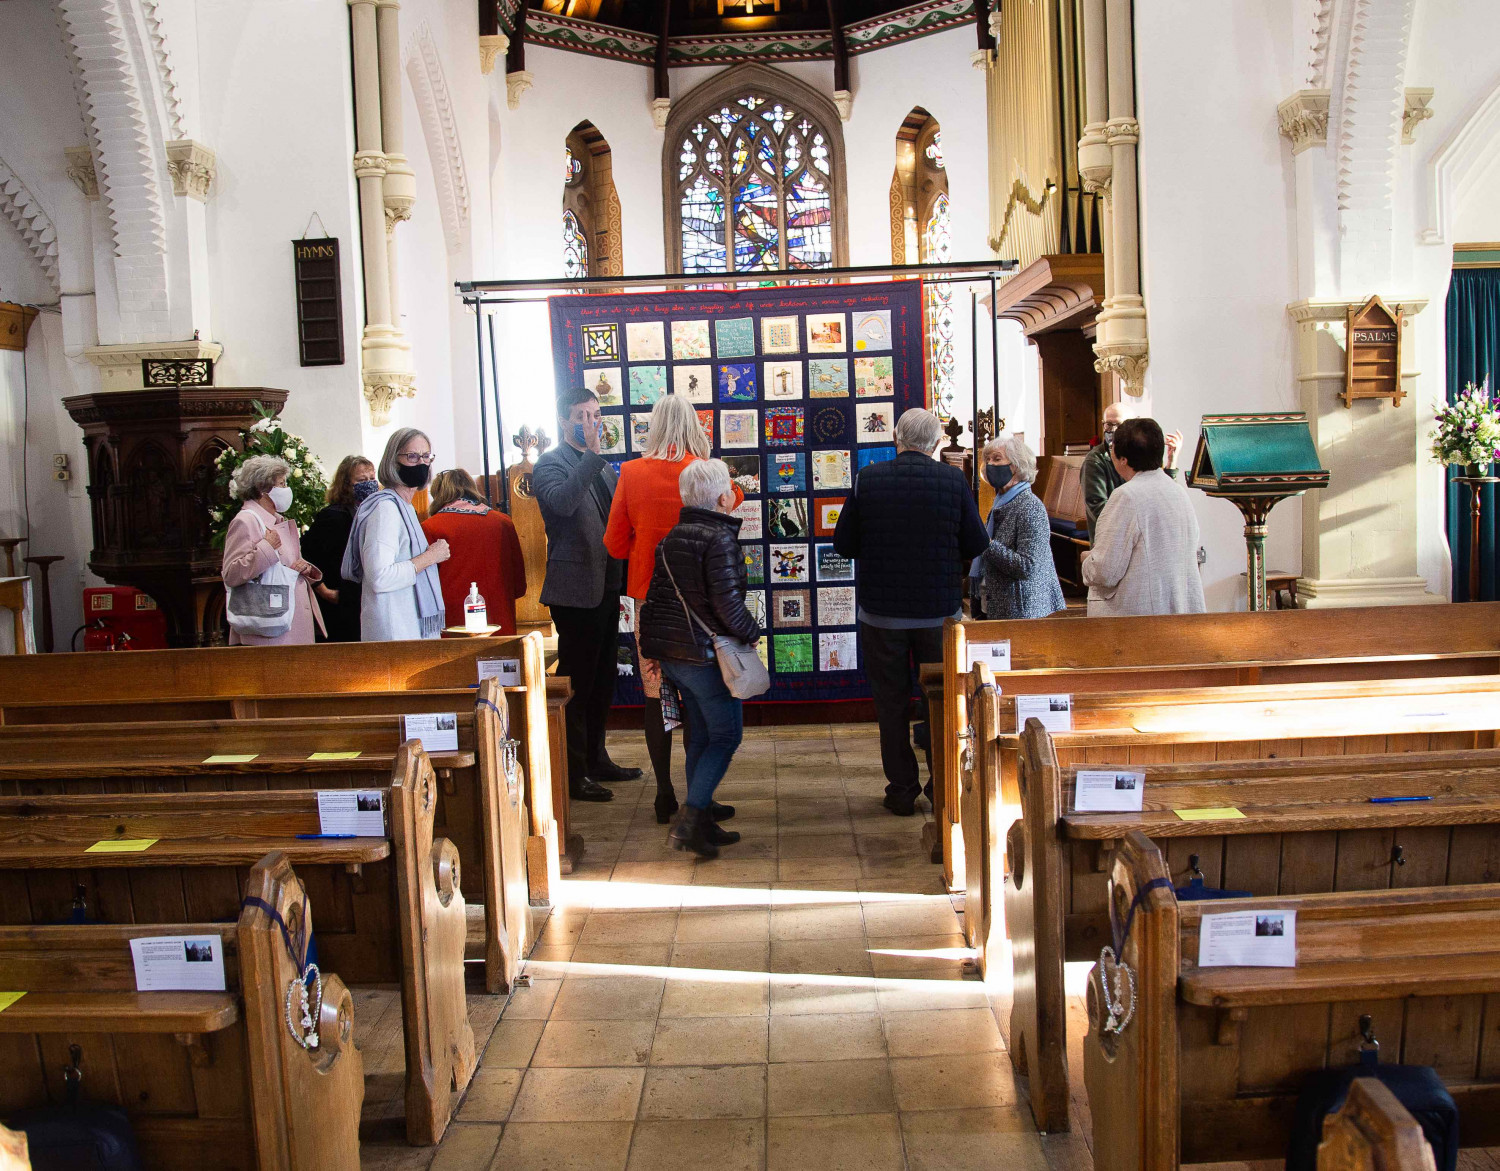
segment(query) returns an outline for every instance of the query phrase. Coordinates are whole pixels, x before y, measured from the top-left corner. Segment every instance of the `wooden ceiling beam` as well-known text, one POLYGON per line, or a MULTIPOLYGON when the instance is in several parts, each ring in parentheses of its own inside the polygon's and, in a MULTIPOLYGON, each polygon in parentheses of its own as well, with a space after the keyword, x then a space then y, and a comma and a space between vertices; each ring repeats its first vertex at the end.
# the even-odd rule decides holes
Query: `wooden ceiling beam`
POLYGON ((834 92, 851 93, 849 69, 849 57, 843 24, 840 18, 839 0, 827 0, 827 5, 834 61, 834 92))
POLYGON ((515 26, 511 36, 506 59, 506 74, 525 72, 525 37, 530 4, 530 0, 521 0, 515 18, 515 26))
POLYGON ((671 0, 658 0, 659 12, 659 28, 654 65, 653 97, 657 100, 670 100, 669 69, 669 33, 671 13, 671 0))
MULTIPOLYGON (((979 50, 993 52, 996 48, 996 41, 990 27, 990 8, 988 0, 976 0, 974 11, 979 50)), ((997 18, 1001 11, 1003 0, 994 0, 994 12, 997 18)))

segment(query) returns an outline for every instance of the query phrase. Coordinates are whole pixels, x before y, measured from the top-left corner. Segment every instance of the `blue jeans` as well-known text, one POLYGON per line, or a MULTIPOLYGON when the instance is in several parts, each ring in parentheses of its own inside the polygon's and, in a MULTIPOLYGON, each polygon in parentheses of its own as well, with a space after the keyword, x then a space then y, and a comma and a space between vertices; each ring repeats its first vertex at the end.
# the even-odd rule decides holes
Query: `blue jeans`
POLYGON ((743 730, 742 701, 732 696, 725 685, 717 662, 698 664, 663 658, 661 665, 663 674, 680 692, 687 729, 685 740, 687 784, 686 804, 701 811, 710 807, 714 793, 742 739, 743 730))

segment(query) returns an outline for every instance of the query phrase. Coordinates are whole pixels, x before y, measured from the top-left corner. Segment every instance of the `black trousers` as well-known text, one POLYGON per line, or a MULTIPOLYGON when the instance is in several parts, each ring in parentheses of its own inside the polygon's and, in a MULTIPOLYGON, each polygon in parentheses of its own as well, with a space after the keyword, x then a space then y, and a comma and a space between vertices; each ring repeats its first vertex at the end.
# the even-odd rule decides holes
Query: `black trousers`
POLYGON ((607 591, 602 601, 593 608, 550 606, 552 619, 558 634, 558 674, 569 678, 574 693, 565 710, 569 782, 574 787, 606 761, 605 740, 607 717, 613 702, 617 677, 619 593, 607 591))
MULTIPOLYGON (((916 629, 886 629, 861 622, 859 629, 866 675, 870 686, 878 723, 882 764, 887 779, 886 794, 914 797, 921 789, 918 765, 911 741, 910 724, 911 705, 920 664, 943 662, 943 630, 942 625, 916 629)), ((929 776, 932 768, 930 747, 926 753, 929 776)))

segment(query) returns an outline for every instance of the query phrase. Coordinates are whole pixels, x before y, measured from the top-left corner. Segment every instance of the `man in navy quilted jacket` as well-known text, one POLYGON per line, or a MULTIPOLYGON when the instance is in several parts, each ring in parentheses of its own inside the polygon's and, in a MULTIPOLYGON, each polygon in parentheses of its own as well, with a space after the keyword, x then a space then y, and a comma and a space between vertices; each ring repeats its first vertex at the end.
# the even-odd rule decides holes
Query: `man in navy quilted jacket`
POLYGON ((887 781, 884 805, 898 816, 910 816, 922 788, 910 734, 910 708, 915 676, 922 663, 941 662, 943 621, 962 617, 962 581, 968 565, 990 542, 963 472, 933 458, 942 438, 941 422, 933 412, 916 407, 902 414, 895 429, 896 458, 861 469, 835 529, 834 544, 839 555, 857 560, 857 592, 860 641, 879 726, 882 762, 887 781))

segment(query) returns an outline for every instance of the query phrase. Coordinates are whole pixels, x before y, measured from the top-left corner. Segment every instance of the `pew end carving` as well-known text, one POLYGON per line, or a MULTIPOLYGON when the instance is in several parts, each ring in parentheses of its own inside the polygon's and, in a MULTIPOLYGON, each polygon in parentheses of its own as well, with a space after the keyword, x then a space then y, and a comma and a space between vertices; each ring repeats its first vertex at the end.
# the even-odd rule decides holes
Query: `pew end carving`
POLYGON ((1376 1078, 1358 1078, 1353 1081, 1343 1106, 1325 1119, 1317 1161, 1318 1171, 1436 1171, 1435 1160, 1419 1124, 1385 1085, 1376 1078))

